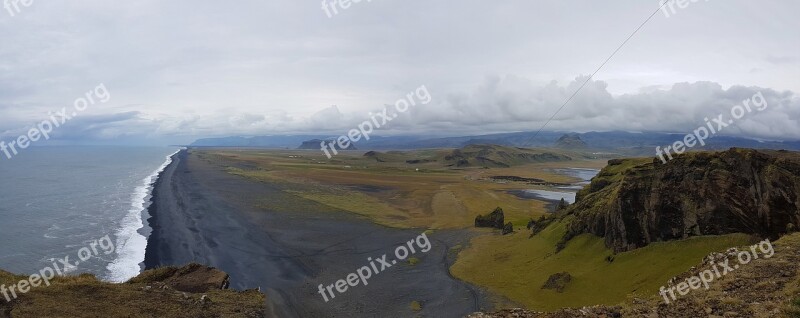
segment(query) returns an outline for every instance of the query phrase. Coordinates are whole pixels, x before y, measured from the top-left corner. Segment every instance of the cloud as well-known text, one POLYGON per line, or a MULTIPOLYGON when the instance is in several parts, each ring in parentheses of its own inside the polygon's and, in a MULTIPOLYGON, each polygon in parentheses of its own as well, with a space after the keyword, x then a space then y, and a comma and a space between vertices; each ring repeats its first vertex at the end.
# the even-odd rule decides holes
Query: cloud
MULTIPOLYGON (((768 88, 736 86, 725 89, 720 84, 711 82, 677 83, 666 89, 650 87, 637 93, 614 96, 607 91, 607 85, 602 81, 592 81, 548 124, 547 129, 579 131, 608 130, 687 132, 705 124, 705 118, 714 118, 723 113, 728 119, 732 108, 761 91, 770 105, 764 111, 749 113, 722 134, 773 139, 800 139, 800 98, 791 91, 779 92, 768 88)), ((447 123, 452 127, 461 127, 460 131, 478 132, 483 131, 538 130, 586 78, 580 77, 562 87, 555 82, 539 86, 515 76, 510 76, 502 79, 490 78, 471 93, 451 94, 434 106, 414 109, 412 113, 415 121, 409 125, 419 130, 427 126, 447 123)))
MULTIPOLYGON (((423 83, 430 89, 435 102, 403 114, 384 129, 383 133, 454 134, 538 129, 582 82, 574 76, 591 72, 655 8, 656 2, 614 1, 579 11, 571 4, 558 0, 493 2, 470 0, 453 3, 418 0, 369 2, 354 6, 329 19, 316 1, 247 1, 229 5, 210 0, 142 1, 119 2, 55 0, 35 3, 13 18, 0 14, 3 37, 0 47, 0 131, 6 136, 45 118, 49 111, 60 109, 99 83, 104 83, 114 96, 110 102, 88 110, 83 116, 110 116, 127 113, 127 118, 106 122, 78 122, 61 134, 68 137, 109 140, 134 135, 172 140, 211 136, 318 132, 341 134, 423 83)), ((679 130, 697 125, 707 115, 704 107, 730 102, 738 83, 781 90, 800 91, 797 41, 793 41, 800 22, 794 15, 800 3, 790 0, 779 0, 755 4, 747 0, 734 0, 693 6, 668 19, 658 14, 598 75, 551 123, 551 129, 636 129, 679 130)), ((774 114, 757 114, 743 121, 733 133, 795 138, 795 95, 777 99, 788 104, 774 114), (776 125, 762 125, 769 115, 776 125)))
MULTIPOLYGON (((591 80, 547 125, 546 130, 565 130, 582 132, 616 130, 670 132, 682 133, 691 131, 705 124, 707 118, 715 118, 722 113, 728 119, 732 108, 760 92, 764 95, 769 105, 765 110, 748 113, 720 134, 767 139, 800 139, 800 99, 795 93, 751 86, 736 85, 725 89, 721 84, 712 82, 677 83, 670 86, 649 86, 633 94, 614 95, 609 92, 605 81, 591 80)), ((486 77, 483 83, 468 91, 442 92, 430 87, 432 100, 430 104, 413 106, 378 130, 378 134, 450 135, 539 130, 588 77, 580 76, 563 85, 555 81, 539 84, 520 76, 486 77)), ((377 107, 368 112, 344 112, 336 105, 325 107, 309 116, 295 116, 283 111, 261 113, 220 111, 208 114, 184 114, 179 116, 143 111, 129 111, 100 114, 81 114, 53 133, 55 139, 107 139, 135 137, 149 138, 176 137, 190 138, 214 136, 288 134, 344 134, 383 109, 377 107)), ((28 125, 5 131, 2 136, 11 137, 24 133, 28 125)), ((386 104, 387 109, 393 110, 392 104, 386 104)), ((147 109, 146 105, 135 105, 139 108, 147 109)))
POLYGON ((770 63, 778 65, 793 64, 798 62, 798 58, 795 56, 769 56, 765 58, 770 63))
MULTIPOLYGON (((547 126, 546 130, 595 131, 616 130, 672 132, 689 132, 705 124, 705 118, 715 118, 722 113, 728 119, 732 108, 761 91, 769 105, 765 110, 749 113, 725 130, 721 134, 770 139, 800 139, 800 98, 793 92, 746 86, 735 86, 725 89, 720 84, 711 82, 677 83, 667 88, 649 87, 637 93, 614 96, 607 91, 607 84, 602 81, 590 81, 585 87, 547 126)), ((430 104, 414 106, 379 130, 384 134, 478 134, 491 132, 528 131, 538 130, 586 78, 582 76, 562 86, 554 81, 540 85, 516 76, 486 78, 484 83, 470 91, 444 94, 431 89, 433 99, 430 104)), ((92 117, 76 124, 85 126, 84 130, 74 130, 72 134, 90 133, 94 136, 109 137, 122 131, 183 136, 265 135, 283 133, 342 134, 371 118, 369 113, 344 113, 336 106, 329 106, 307 117, 294 117, 281 113, 267 115, 247 113, 176 118, 164 117, 143 122, 139 113, 126 113, 115 116, 92 117)))

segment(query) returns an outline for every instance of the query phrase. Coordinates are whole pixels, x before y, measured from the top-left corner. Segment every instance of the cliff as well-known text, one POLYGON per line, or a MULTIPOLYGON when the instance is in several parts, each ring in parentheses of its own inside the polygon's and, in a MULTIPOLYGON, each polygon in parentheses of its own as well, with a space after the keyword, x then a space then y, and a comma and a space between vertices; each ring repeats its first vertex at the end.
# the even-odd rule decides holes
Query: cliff
MULTIPOLYGON (((8 302, 0 296, 0 318, 33 317, 264 317, 265 296, 257 290, 239 291, 228 290, 228 275, 216 269, 195 264, 191 264, 180 268, 174 267, 164 267, 147 271, 125 283, 118 284, 102 282, 92 275, 86 274, 54 278, 49 286, 38 286, 8 302)), ((29 278, 0 271, 0 283, 9 286, 29 278)))
POLYGON ((561 213, 559 217, 573 217, 562 243, 582 233, 591 233, 605 238, 606 245, 618 252, 643 247, 653 242, 674 240, 703 235, 716 235, 732 233, 746 233, 773 239, 800 227, 800 154, 786 151, 732 149, 722 152, 700 152, 681 155, 665 164, 658 159, 628 159, 612 160, 577 196, 577 202, 561 213))

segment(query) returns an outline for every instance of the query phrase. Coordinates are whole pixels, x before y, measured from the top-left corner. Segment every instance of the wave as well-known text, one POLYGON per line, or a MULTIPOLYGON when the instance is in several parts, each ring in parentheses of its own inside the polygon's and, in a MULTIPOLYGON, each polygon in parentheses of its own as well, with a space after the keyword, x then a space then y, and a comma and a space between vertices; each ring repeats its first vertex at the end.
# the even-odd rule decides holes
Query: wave
POLYGON ((110 263, 107 267, 109 274, 108 280, 112 282, 123 282, 138 275, 141 270, 140 264, 144 261, 147 242, 147 238, 138 232, 145 226, 142 219, 143 213, 150 203, 148 199, 153 189, 153 185, 157 180, 159 176, 172 162, 172 157, 183 149, 182 148, 166 157, 166 161, 155 171, 143 180, 143 184, 137 187, 132 196, 131 207, 126 215, 120 223, 120 227, 115 234, 117 239, 115 247, 117 255, 116 259, 110 263))

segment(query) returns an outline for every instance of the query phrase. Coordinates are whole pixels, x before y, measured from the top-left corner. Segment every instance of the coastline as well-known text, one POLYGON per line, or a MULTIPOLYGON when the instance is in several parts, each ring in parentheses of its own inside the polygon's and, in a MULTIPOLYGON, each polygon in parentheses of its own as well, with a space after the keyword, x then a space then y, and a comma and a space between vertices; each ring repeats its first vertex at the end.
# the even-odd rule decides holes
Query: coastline
POLYGON ((321 212, 324 208, 282 191, 277 185, 254 181, 229 174, 225 169, 231 162, 222 163, 198 156, 193 149, 181 150, 155 183, 147 221, 152 230, 148 240, 144 265, 146 269, 196 262, 222 270, 230 275, 230 288, 242 290, 259 288, 267 297, 267 316, 284 317, 314 317, 346 314, 352 317, 370 317, 388 312, 403 316, 420 315, 442 317, 460 317, 473 312, 491 308, 489 297, 483 290, 454 278, 448 273, 452 260, 448 256, 450 247, 466 243, 473 234, 468 230, 438 231, 430 236, 433 248, 425 254, 416 255, 421 261, 413 266, 400 264, 370 281, 369 285, 351 289, 326 303, 317 291, 317 284, 327 285, 367 264, 367 258, 393 252, 393 248, 420 234, 425 229, 399 229, 387 228, 346 212, 321 212), (301 208, 290 211, 265 210, 259 202, 288 202, 301 208), (424 305, 420 312, 409 309, 413 301, 424 305))
POLYGON ((176 164, 176 160, 186 149, 182 148, 170 156, 170 161, 158 173, 150 191, 150 198, 147 208, 141 213, 147 212, 147 218, 142 220, 147 231, 145 252, 144 255, 144 259, 140 264, 142 270, 154 269, 157 266, 152 266, 153 259, 157 259, 157 255, 152 255, 155 253, 154 249, 149 248, 150 246, 151 240, 156 241, 158 240, 157 233, 159 232, 154 230, 158 225, 158 212, 156 202, 158 195, 158 189, 167 170, 172 166, 176 164))
POLYGON ((116 247, 117 257, 105 267, 108 271, 108 282, 124 282, 140 274, 143 269, 142 265, 145 255, 148 236, 151 231, 145 220, 144 214, 152 204, 151 196, 155 191, 155 184, 160 178, 166 168, 172 163, 173 159, 181 150, 180 149, 165 157, 165 161, 154 171, 144 178, 131 196, 131 201, 129 211, 122 219, 119 227, 114 234, 117 240, 116 247))

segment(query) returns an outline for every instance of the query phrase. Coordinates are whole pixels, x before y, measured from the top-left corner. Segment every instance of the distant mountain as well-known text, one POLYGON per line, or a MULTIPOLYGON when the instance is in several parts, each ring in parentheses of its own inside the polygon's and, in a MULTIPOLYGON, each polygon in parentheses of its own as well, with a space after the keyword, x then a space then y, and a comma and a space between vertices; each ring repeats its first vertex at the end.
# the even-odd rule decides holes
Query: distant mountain
POLYGON ((573 133, 569 134, 565 134, 556 141, 556 148, 573 149, 583 149, 587 148, 587 144, 581 139, 579 134, 573 133))
POLYGON ((192 147, 244 147, 267 148, 290 149, 295 149, 305 141, 316 139, 329 139, 329 136, 315 135, 277 135, 275 136, 236 137, 212 138, 200 139, 191 144, 192 147))
MULTIPOLYGON (((579 133, 544 131, 538 134, 534 132, 524 132, 463 136, 431 138, 423 136, 373 136, 368 140, 362 139, 354 144, 360 149, 373 150, 393 150, 436 148, 461 148, 469 145, 482 144, 490 144, 513 147, 532 147, 541 148, 565 146, 567 141, 572 146, 585 144, 586 149, 602 152, 610 152, 628 156, 655 155, 655 146, 664 147, 684 139, 685 134, 646 132, 641 133, 616 131, 579 133)), ((234 137, 200 139, 189 145, 195 147, 252 147, 293 149, 304 142, 315 139, 326 140, 334 137, 329 135, 277 135, 279 136, 234 137)), ((708 150, 724 150, 733 147, 760 149, 775 149, 800 150, 800 141, 762 141, 740 137, 714 136, 705 141, 705 146, 695 146, 693 150, 703 149, 708 150)))
POLYGON ((540 162, 569 161, 573 159, 566 155, 558 153, 546 151, 539 151, 532 149, 527 149, 494 145, 470 145, 459 149, 455 149, 443 159, 452 166, 463 167, 467 166, 490 167, 508 167, 528 163, 540 162))
POLYGON ((337 144, 335 140, 331 139, 328 140, 314 139, 311 140, 305 141, 296 149, 307 150, 319 150, 322 148, 321 145, 324 141, 327 144, 334 146, 336 150, 358 150, 352 142, 346 148, 342 148, 337 144))

